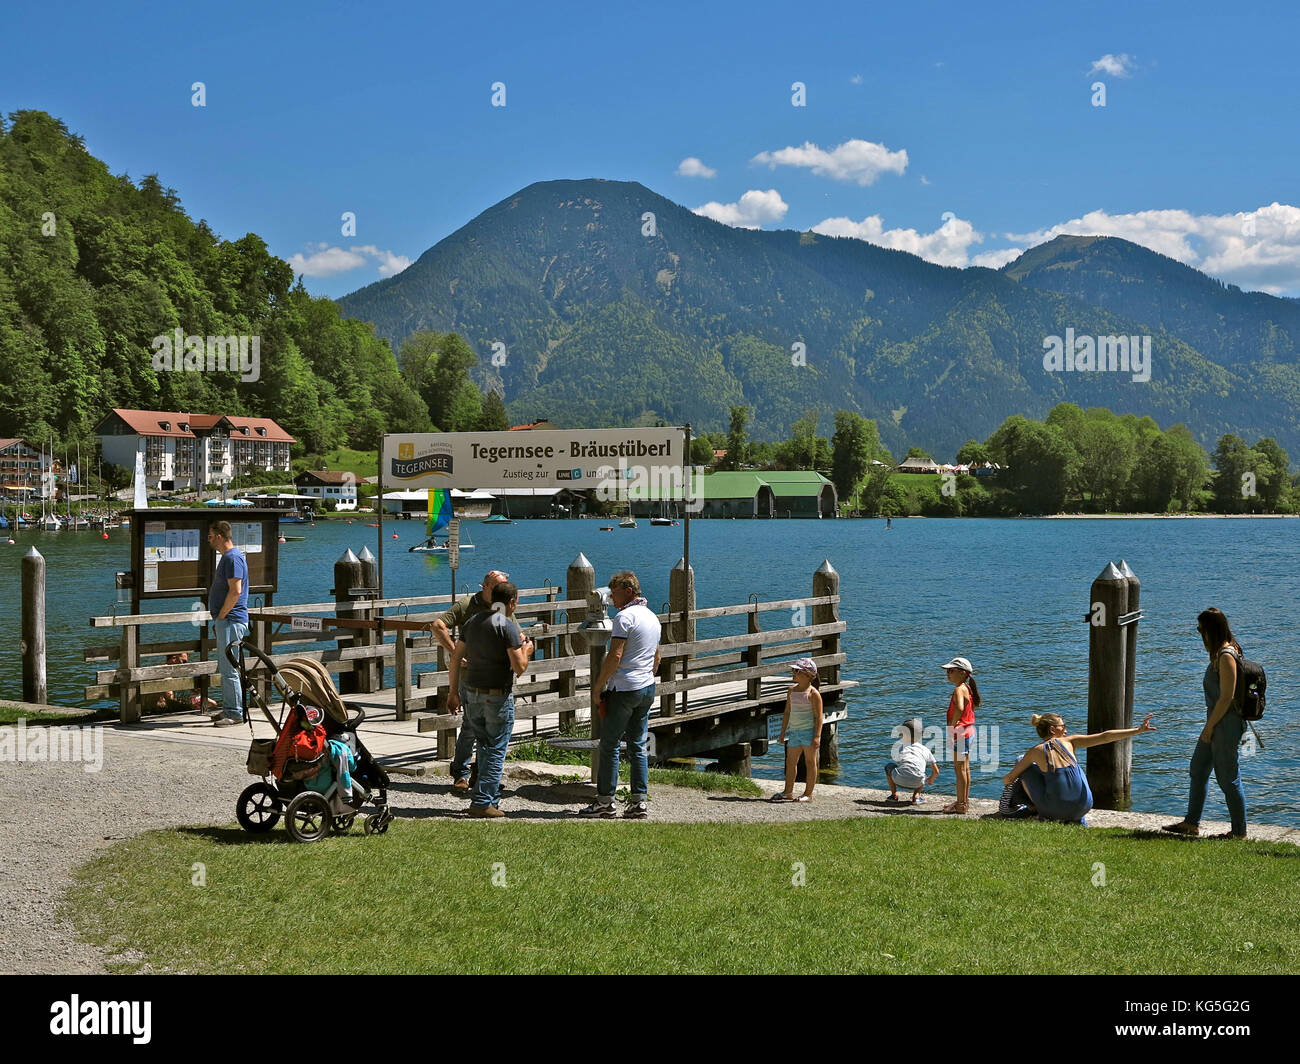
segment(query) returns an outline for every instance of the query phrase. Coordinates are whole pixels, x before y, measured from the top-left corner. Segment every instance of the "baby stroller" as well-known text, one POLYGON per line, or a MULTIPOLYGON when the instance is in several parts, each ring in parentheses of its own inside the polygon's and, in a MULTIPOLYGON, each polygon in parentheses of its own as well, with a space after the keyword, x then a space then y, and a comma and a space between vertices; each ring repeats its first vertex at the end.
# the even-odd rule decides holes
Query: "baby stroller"
POLYGON ((293 658, 278 669, 268 656, 251 643, 231 644, 225 651, 238 673, 251 726, 251 708, 256 705, 276 731, 277 739, 253 739, 248 756, 248 772, 263 778, 245 789, 237 800, 237 820, 246 831, 257 834, 271 830, 283 815, 290 837, 299 842, 317 842, 332 831, 346 832, 367 802, 373 801, 376 810, 363 820, 365 835, 386 833, 393 816, 387 802, 388 776, 357 737, 356 730, 366 717, 363 709, 343 703, 327 670, 318 660, 293 658), (283 700, 278 720, 261 697, 248 674, 249 654, 270 669, 270 678, 283 700))

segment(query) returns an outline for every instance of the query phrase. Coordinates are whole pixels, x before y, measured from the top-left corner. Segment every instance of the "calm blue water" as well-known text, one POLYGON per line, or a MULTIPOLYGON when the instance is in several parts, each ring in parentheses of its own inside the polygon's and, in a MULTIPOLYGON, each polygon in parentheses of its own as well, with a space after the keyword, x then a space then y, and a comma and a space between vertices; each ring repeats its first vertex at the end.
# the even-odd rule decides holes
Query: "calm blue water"
MULTIPOLYGON (((840 783, 881 786, 894 724, 916 713, 928 724, 940 724, 951 690, 938 666, 957 653, 973 659, 984 702, 978 723, 999 726, 1001 769, 974 772, 973 794, 994 799, 1000 792, 999 777, 1036 738, 1028 723, 1031 712, 1059 711, 1072 729, 1086 729, 1088 588, 1108 560, 1126 559, 1143 582, 1136 713, 1155 712, 1158 732, 1134 741, 1134 807, 1177 815, 1184 811, 1187 762, 1205 715, 1200 682, 1207 661, 1194 628, 1196 613, 1212 604, 1226 611, 1248 655, 1267 666, 1271 682, 1268 716, 1260 729, 1267 747, 1242 763, 1251 818, 1300 826, 1300 762, 1297 737, 1300 714, 1289 692, 1288 667, 1300 659, 1300 629, 1289 614, 1300 597, 1300 574, 1295 567, 1300 520, 951 521, 897 520, 891 532, 879 521, 697 521, 692 524, 692 554, 700 607, 811 594, 812 573, 825 557, 841 572, 848 678, 859 681, 840 732, 840 783)), ((80 658, 85 644, 115 641, 109 630, 90 630, 87 618, 112 610, 114 570, 128 567, 126 534, 118 530, 107 543, 95 533, 18 533, 18 546, 0 550, 0 697, 21 698, 18 612, 21 556, 33 542, 49 559, 49 664, 51 701, 78 705, 91 670, 80 658)), ((654 609, 667 600, 669 570, 682 554, 681 527, 600 532, 595 521, 525 521, 513 526, 475 525, 459 588, 466 588, 491 566, 506 568, 521 587, 563 582, 567 565, 582 550, 595 566, 600 581, 623 566, 637 570, 654 609)), ((308 540, 282 544, 279 604, 328 600, 333 561, 347 548, 377 550, 375 529, 335 522, 290 529, 308 540)), ((447 593, 451 581, 444 559, 405 551, 419 536, 418 525, 402 523, 385 551, 385 591, 390 596, 447 593)), ((1222 797, 1212 781, 1206 816, 1223 817, 1222 797)), ((756 760, 756 774, 777 776, 780 762, 773 756, 756 760)), ((730 618, 706 634, 744 630, 730 618)), ((788 626, 790 619, 767 613, 764 627, 788 626)), ((952 789, 951 766, 944 766, 941 786, 952 789)))

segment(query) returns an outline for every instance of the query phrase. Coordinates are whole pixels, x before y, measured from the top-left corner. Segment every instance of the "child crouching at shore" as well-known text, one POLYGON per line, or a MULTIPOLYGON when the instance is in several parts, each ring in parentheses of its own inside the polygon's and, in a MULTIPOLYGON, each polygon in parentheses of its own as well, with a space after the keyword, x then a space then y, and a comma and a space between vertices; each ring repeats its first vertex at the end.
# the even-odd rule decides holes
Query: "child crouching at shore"
POLYGON ((933 784, 939 775, 938 765, 931 750, 920 741, 922 730, 920 718, 911 718, 900 727, 906 742, 899 751, 897 760, 890 760, 884 768, 891 792, 887 800, 891 802, 900 802, 898 787, 912 791, 910 804, 920 804, 923 800, 921 793, 925 786, 933 784), (927 764, 930 769, 929 778, 925 777, 927 764))

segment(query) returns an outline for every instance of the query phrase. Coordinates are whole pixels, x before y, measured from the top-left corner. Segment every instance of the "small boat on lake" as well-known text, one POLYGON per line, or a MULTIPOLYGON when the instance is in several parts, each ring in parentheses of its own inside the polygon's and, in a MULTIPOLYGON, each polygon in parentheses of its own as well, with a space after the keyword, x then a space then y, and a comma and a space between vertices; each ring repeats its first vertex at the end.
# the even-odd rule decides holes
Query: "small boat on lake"
MULTIPOLYGON (((449 535, 436 535, 428 538, 422 543, 408 548, 408 552, 431 553, 445 553, 449 550, 448 543, 449 535)), ((459 545, 459 551, 476 549, 474 544, 468 541, 468 537, 463 537, 459 545)))

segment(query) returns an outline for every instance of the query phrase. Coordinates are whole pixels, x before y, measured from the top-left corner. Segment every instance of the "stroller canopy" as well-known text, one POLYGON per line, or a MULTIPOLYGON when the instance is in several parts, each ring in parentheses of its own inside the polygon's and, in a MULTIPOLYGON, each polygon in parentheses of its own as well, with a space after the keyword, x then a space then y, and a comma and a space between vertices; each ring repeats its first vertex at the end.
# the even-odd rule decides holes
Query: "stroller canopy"
POLYGON ((306 658, 294 658, 281 665, 278 671, 285 685, 299 693, 306 702, 322 709, 334 723, 345 726, 349 719, 349 714, 334 685, 328 669, 318 660, 306 658))

